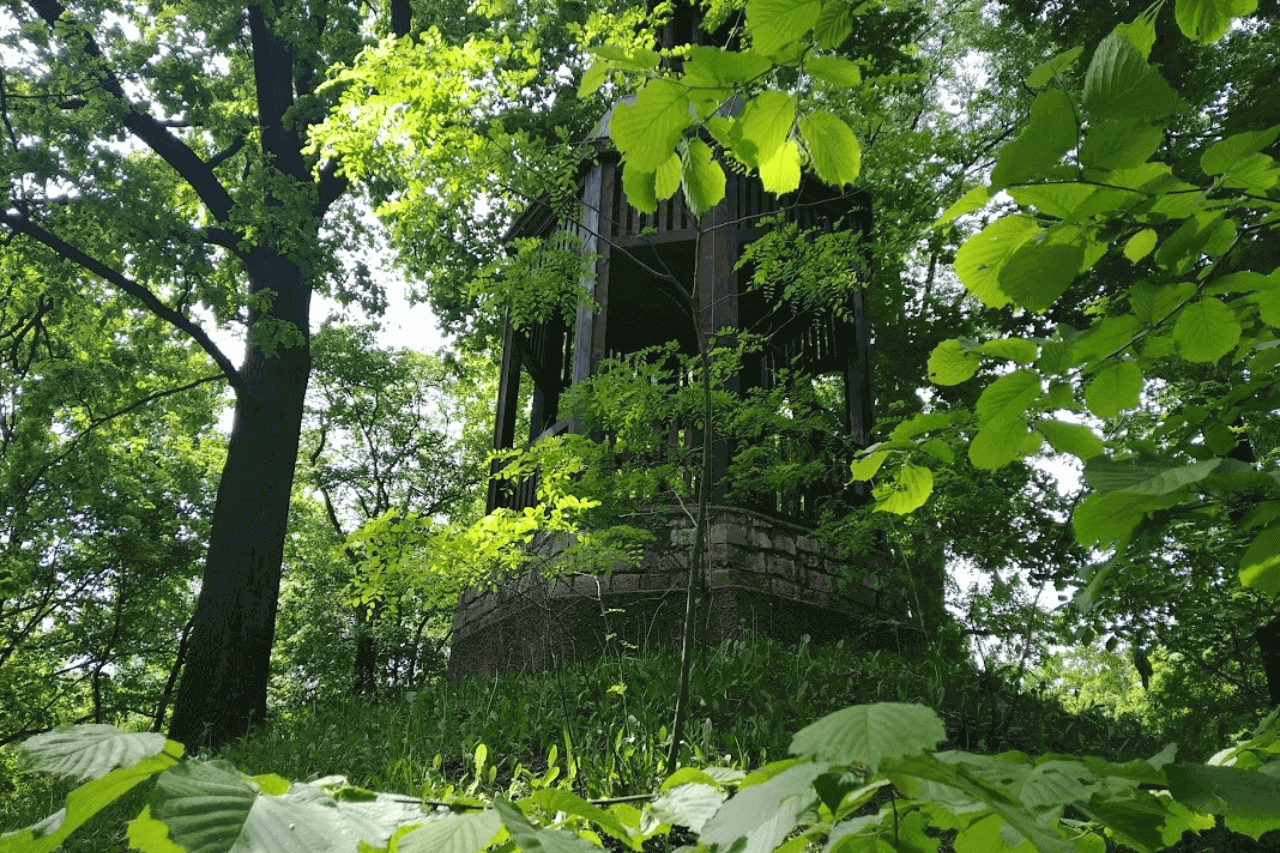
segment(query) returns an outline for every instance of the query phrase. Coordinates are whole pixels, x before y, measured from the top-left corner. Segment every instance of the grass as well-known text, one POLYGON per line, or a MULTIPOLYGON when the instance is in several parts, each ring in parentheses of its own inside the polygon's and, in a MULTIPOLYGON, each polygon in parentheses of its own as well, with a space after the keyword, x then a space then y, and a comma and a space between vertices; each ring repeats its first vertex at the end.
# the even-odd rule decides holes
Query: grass
MULTIPOLYGON (((360 697, 282 710, 255 735, 226 747, 217 754, 248 774, 273 773, 298 781, 341 773, 357 786, 436 799, 465 794, 520 796, 545 785, 566 786, 587 797, 612 797, 653 791, 662 777, 679 664, 675 652, 661 651, 640 657, 571 664, 555 672, 433 682, 374 702, 360 697)), ((687 741, 680 754, 683 766, 729 765, 745 769, 786 756, 792 733, 826 714, 852 704, 881 701, 918 702, 938 710, 947 725, 948 747, 984 752, 1018 749, 1027 752, 1087 753, 1117 760, 1153 755, 1160 747, 1135 721, 1094 714, 1069 715, 1053 695, 1016 694, 1000 680, 937 652, 912 661, 885 652, 868 655, 841 646, 785 648, 765 639, 751 638, 708 649, 695 663, 687 741)), ((0 752, 0 829, 28 826, 58 808, 68 786, 16 767, 13 755, 0 752)), ((137 791, 127 804, 103 814, 72 838, 68 851, 124 850, 123 822, 138 813, 146 795, 137 791)))

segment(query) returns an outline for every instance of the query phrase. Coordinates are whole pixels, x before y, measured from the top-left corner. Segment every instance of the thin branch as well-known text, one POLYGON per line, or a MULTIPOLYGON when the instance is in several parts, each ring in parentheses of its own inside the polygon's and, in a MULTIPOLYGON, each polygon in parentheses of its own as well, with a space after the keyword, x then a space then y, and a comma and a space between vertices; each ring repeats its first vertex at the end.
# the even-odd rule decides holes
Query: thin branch
POLYGON ((74 246, 22 215, 6 211, 0 214, 0 220, 14 232, 25 235, 50 248, 62 258, 72 262, 102 278, 119 289, 139 300, 155 316, 187 334, 211 357, 238 394, 247 394, 250 390, 230 360, 202 328, 189 318, 168 306, 149 290, 74 246))
MULTIPOLYGON (((232 198, 213 172, 211 167, 153 116, 142 111, 128 99, 122 85, 114 72, 105 66, 105 56, 93 36, 83 31, 85 53, 102 64, 100 83, 102 89, 126 107, 121 123, 174 169, 194 190, 217 220, 227 221, 233 204, 232 198)), ((27 0, 28 4, 44 21, 51 31, 60 23, 72 19, 65 6, 55 0, 27 0)))

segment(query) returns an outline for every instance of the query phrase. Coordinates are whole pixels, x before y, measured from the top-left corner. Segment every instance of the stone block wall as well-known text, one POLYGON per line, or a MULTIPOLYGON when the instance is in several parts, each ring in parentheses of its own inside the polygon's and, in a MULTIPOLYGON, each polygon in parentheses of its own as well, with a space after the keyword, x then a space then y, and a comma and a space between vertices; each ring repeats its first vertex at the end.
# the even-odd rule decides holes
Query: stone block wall
MULTIPOLYGON (((577 659, 639 652, 680 642, 688 581, 683 560, 670 559, 669 552, 687 552, 693 524, 687 517, 673 516, 666 531, 671 548, 648 547, 639 564, 614 566, 610 574, 571 574, 546 579, 533 573, 499 582, 495 588, 473 589, 462 595, 454 622, 448 673, 450 678, 518 670, 541 671, 577 659)), ((860 561, 863 583, 836 584, 847 560, 820 545, 805 528, 741 508, 711 506, 708 531, 708 598, 697 615, 699 640, 713 644, 754 631, 788 644, 807 634, 815 644, 845 639, 865 649, 887 648, 906 652, 919 645, 919 637, 910 627, 906 601, 871 585, 879 561, 872 557, 860 561)), ((564 544, 546 542, 541 549, 551 559, 564 544)))

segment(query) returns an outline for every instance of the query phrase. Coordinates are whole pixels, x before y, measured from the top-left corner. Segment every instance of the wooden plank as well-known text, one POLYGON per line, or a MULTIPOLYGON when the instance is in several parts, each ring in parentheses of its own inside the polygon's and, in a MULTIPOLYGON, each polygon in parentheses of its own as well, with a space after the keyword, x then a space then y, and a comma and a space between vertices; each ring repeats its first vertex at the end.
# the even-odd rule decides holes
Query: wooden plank
MULTIPOLYGON (((504 450, 514 446, 515 427, 519 401, 520 375, 520 364, 513 340, 514 331, 508 322, 505 327, 499 379, 499 390, 496 411, 494 435, 494 450, 504 450)), ((488 513, 503 504, 503 488, 492 476, 498 470, 496 461, 491 470, 486 506, 488 513)))
MULTIPOLYGON (((614 208, 613 192, 621 190, 614 182, 615 165, 609 162, 600 162, 588 175, 584 185, 582 224, 584 229, 583 252, 603 255, 596 265, 596 276, 584 285, 592 298, 603 305, 607 300, 607 278, 609 241, 600 239, 601 210, 614 208)), ((591 354, 597 320, 603 325, 603 316, 593 313, 585 300, 578 308, 574 332, 572 381, 576 383, 589 377, 592 372, 591 354)))

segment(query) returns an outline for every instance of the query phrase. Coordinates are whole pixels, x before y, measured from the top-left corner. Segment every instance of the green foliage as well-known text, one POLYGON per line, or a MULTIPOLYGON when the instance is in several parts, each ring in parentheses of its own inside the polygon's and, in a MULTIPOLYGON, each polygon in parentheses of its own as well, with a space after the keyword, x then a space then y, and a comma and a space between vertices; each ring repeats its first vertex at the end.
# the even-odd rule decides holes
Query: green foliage
MULTIPOLYGON (((829 849, 936 849, 938 831, 954 831, 957 849, 984 842, 991 849, 1014 849, 1025 842, 1045 853, 1093 851, 1105 836, 1142 852, 1163 849, 1188 832, 1212 828, 1214 813, 1226 815, 1227 826, 1255 838, 1280 826, 1273 774, 1280 738, 1274 715, 1249 738, 1218 754, 1209 764, 1175 763, 1172 747, 1150 759, 1119 762, 1049 753, 1034 758, 1018 751, 987 756, 952 750, 934 752, 946 732, 937 713, 919 705, 884 703, 850 707, 821 718, 796 734, 789 749, 795 758, 767 763, 747 774, 722 766, 682 769, 657 786, 658 794, 593 803, 567 790, 543 787, 524 797, 454 798, 450 809, 433 811, 419 799, 374 793, 334 775, 300 784, 275 775, 246 776, 224 761, 174 762, 182 747, 168 742, 101 761, 102 732, 85 732, 83 768, 91 768, 93 779, 68 794, 66 815, 0 837, 0 849, 12 853, 48 849, 139 780, 156 777, 147 806, 129 828, 130 846, 143 851, 216 853, 223 850, 337 851, 357 849, 479 851, 508 842, 521 849, 576 853, 597 849, 601 830, 632 850, 683 825, 705 846, 767 853, 823 840, 829 849)), ((53 767, 75 752, 75 730, 58 741, 57 757, 49 763, 48 747, 31 743, 26 751, 38 765, 53 767)), ((485 766, 487 749, 476 749, 477 778, 485 766)))

